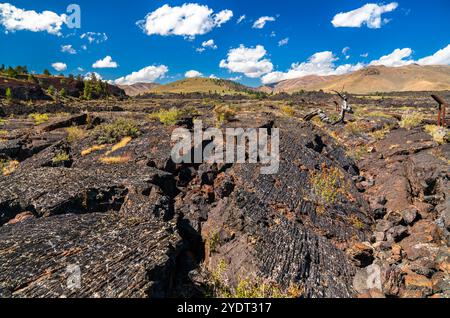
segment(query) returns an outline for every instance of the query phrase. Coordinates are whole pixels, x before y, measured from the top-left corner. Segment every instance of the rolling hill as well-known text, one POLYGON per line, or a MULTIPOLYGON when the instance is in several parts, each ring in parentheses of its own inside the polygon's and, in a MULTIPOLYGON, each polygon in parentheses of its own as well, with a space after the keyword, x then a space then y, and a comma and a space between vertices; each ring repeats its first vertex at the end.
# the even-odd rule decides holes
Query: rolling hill
POLYGON ((349 74, 338 76, 310 76, 284 81, 260 88, 261 91, 285 92, 291 93, 302 90, 310 91, 317 90, 331 91, 336 90, 340 91, 344 88, 345 91, 356 94, 363 94, 379 92, 425 91, 433 91, 450 90, 450 66, 422 66, 414 64, 409 66, 399 67, 372 66, 349 74))
POLYGON ((163 85, 152 88, 147 92, 152 93, 207 93, 225 95, 244 94, 255 90, 253 89, 238 83, 232 81, 220 79, 200 78, 189 78, 163 85))
POLYGON ((134 83, 136 84, 128 85, 116 85, 120 88, 123 89, 128 96, 135 96, 139 95, 143 93, 147 93, 150 90, 158 86, 159 86, 159 84, 153 83, 134 83))

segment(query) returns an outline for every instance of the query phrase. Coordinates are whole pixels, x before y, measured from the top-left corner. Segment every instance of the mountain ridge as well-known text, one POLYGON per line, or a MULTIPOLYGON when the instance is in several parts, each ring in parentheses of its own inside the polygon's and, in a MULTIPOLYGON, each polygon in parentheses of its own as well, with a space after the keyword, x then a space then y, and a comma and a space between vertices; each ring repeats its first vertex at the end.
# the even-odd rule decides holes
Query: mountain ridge
POLYGON ((344 90, 350 93, 359 94, 382 92, 426 91, 437 91, 450 90, 450 66, 438 65, 426 66, 422 66, 415 64, 401 67, 372 66, 344 75, 320 76, 312 75, 283 81, 269 85, 265 85, 258 88, 260 91, 278 93, 282 92, 291 93, 302 90, 309 91, 325 90, 323 91, 344 90))

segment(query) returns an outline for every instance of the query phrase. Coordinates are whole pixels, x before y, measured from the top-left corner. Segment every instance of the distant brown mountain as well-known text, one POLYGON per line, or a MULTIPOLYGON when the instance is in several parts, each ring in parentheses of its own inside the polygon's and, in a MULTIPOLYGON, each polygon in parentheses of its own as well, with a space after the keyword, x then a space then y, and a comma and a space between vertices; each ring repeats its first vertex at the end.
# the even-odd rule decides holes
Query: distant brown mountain
POLYGON ((289 80, 285 80, 280 82, 260 87, 260 90, 270 93, 271 92, 275 93, 286 92, 290 92, 297 91, 302 89, 302 87, 307 87, 325 82, 333 79, 338 76, 324 76, 310 75, 308 76, 302 77, 289 80))
POLYGON ((366 68, 349 74, 338 76, 310 76, 284 81, 270 85, 263 86, 259 89, 266 92, 286 92, 290 93, 302 90, 310 91, 315 90, 321 90, 328 91, 337 90, 339 91, 343 89, 348 92, 356 94, 363 94, 379 92, 423 91, 433 91, 450 90, 450 66, 422 66, 414 64, 409 66, 399 67, 371 66, 366 68))
POLYGON ((136 96, 147 92, 159 86, 159 84, 153 83, 134 83, 136 84, 128 85, 116 85, 120 88, 123 89, 128 96, 136 96))

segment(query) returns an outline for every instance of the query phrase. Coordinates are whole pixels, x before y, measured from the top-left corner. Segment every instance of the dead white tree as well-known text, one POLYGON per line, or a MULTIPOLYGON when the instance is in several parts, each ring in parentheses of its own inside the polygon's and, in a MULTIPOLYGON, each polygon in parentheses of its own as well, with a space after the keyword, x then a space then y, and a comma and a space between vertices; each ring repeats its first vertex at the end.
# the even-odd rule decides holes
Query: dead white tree
MULTIPOLYGON (((337 121, 333 121, 327 116, 323 110, 319 109, 312 112, 306 115, 304 118, 305 121, 309 121, 315 117, 318 116, 322 122, 333 125, 341 124, 345 124, 345 118, 347 113, 351 114, 354 112, 353 111, 348 102, 348 97, 342 92, 332 91, 334 92, 339 96, 341 100, 340 109, 340 115, 338 120, 337 121)), ((338 107, 339 103, 335 102, 334 102, 338 107)))

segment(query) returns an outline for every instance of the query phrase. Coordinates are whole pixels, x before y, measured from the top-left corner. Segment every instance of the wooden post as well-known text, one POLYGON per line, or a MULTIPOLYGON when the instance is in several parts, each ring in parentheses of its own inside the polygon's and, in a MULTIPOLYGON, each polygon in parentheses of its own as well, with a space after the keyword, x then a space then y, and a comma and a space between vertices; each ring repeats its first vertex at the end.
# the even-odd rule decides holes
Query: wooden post
POLYGON ((431 95, 432 98, 439 104, 438 109, 438 116, 437 125, 439 126, 446 127, 446 111, 447 103, 439 96, 435 95, 431 95))

